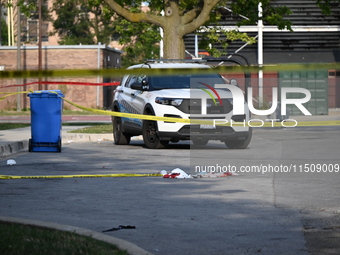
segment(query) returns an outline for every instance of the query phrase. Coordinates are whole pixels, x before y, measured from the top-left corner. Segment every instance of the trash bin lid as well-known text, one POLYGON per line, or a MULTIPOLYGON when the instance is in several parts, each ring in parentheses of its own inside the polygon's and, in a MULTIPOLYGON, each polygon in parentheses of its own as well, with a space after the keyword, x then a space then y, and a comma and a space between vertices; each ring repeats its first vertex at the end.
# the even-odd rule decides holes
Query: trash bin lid
POLYGON ((41 90, 39 91, 35 91, 30 93, 29 92, 27 96, 30 97, 64 97, 64 94, 60 91, 62 90, 41 90))

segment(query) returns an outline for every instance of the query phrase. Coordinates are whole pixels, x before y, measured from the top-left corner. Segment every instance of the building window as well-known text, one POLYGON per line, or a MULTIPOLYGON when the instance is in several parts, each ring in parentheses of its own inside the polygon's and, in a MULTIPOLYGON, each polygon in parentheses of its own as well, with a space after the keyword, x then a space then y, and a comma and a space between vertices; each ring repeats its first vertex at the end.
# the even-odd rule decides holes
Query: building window
MULTIPOLYGON (((34 43, 38 42, 39 29, 38 20, 34 19, 26 19, 23 23, 22 30, 22 34, 21 41, 24 42, 30 43, 34 43)), ((42 42, 48 42, 48 22, 42 22, 42 42)))
MULTIPOLYGON (((27 43, 36 43, 38 42, 39 32, 39 19, 38 10, 34 11, 32 11, 30 17, 28 17, 21 13, 21 18, 20 16, 21 24, 21 41, 27 43)), ((50 22, 42 20, 42 42, 48 42, 49 33, 48 32, 48 27, 49 23, 50 22)), ((48 9, 48 1, 44 0, 46 1, 43 1, 43 20, 44 18, 44 14, 48 9)))

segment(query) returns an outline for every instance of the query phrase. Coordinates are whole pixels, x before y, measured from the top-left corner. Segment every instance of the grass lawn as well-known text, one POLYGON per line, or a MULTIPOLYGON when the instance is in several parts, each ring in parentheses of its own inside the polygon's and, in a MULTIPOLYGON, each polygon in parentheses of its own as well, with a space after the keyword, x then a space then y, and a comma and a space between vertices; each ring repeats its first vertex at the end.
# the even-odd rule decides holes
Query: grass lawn
MULTIPOLYGON (((92 123, 66 123, 62 125, 65 126, 89 126, 89 127, 77 129, 72 131, 69 132, 71 133, 84 133, 99 134, 112 133, 113 129, 112 128, 112 124, 92 123)), ((30 124, 10 123, 0 123, 0 130, 5 130, 19 128, 28 127, 31 125, 30 124)))
MULTIPOLYGON (((31 114, 30 110, 14 111, 8 111, 0 110, 0 115, 5 116, 24 116, 29 115, 31 114)), ((79 111, 67 110, 63 110, 62 115, 94 115, 94 113, 93 112, 85 111, 79 111)))
MULTIPOLYGON (((92 125, 91 126, 79 129, 73 130, 74 131, 69 131, 69 133, 86 133, 97 134, 101 134, 112 133, 113 131, 113 129, 112 124, 93 123, 92 123, 88 123, 88 125, 92 125)), ((84 126, 86 126, 86 123, 80 123, 84 126)), ((68 124, 71 125, 73 124, 68 124)))
POLYGON ((74 233, 54 230, 17 224, 0 222, 0 231, 1 235, 0 242, 0 254, 13 255, 46 255, 44 254, 53 255, 61 255, 59 254, 68 255, 89 255, 96 254, 107 255, 111 254, 118 255, 127 255, 127 252, 119 250, 116 246, 84 236, 79 235, 74 233))
POLYGON ((30 124, 13 123, 0 123, 0 130, 6 130, 10 129, 21 128, 30 126, 30 124))

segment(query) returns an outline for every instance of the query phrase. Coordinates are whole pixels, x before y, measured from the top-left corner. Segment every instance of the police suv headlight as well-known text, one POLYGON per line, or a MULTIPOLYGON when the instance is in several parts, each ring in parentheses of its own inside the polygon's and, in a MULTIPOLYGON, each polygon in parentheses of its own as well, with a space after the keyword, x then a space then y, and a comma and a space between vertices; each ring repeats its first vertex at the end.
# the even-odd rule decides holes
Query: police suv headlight
POLYGON ((183 99, 167 98, 159 97, 158 96, 155 100, 156 103, 160 104, 165 105, 180 106, 183 101, 183 99))

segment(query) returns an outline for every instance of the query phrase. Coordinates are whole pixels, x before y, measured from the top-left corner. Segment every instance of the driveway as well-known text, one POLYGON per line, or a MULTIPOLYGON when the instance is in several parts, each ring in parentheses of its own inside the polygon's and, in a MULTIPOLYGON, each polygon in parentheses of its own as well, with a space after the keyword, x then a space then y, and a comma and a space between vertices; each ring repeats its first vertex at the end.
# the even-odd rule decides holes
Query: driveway
POLYGON ((144 147, 142 141, 134 140, 130 146, 114 146, 111 140, 91 143, 72 143, 64 145, 61 153, 23 153, 14 155, 10 158, 16 160, 16 165, 6 166, 6 159, 0 159, 0 175, 32 176, 128 173, 157 173, 162 170, 170 171, 175 168, 179 168, 192 175, 200 167, 206 166, 225 167, 230 166, 237 170, 236 174, 225 177, 213 177, 217 174, 203 174, 204 178, 176 179, 168 179, 160 177, 120 177, 15 179, 9 180, 0 179, 0 215, 59 223, 85 228, 100 232, 121 225, 133 225, 137 229, 124 229, 106 234, 127 240, 154 254, 310 254, 336 254, 339 250, 340 176, 334 169, 339 162, 340 127, 267 129, 255 129, 250 147, 245 150, 229 150, 222 143, 212 142, 206 147, 194 147, 188 142, 173 144, 166 150, 149 150, 144 147), (303 168, 307 164, 312 165, 323 164, 329 168, 323 173, 300 171, 300 164, 303 168), (289 167, 290 171, 282 171, 289 167), (272 167, 272 172, 268 171, 272 167))

